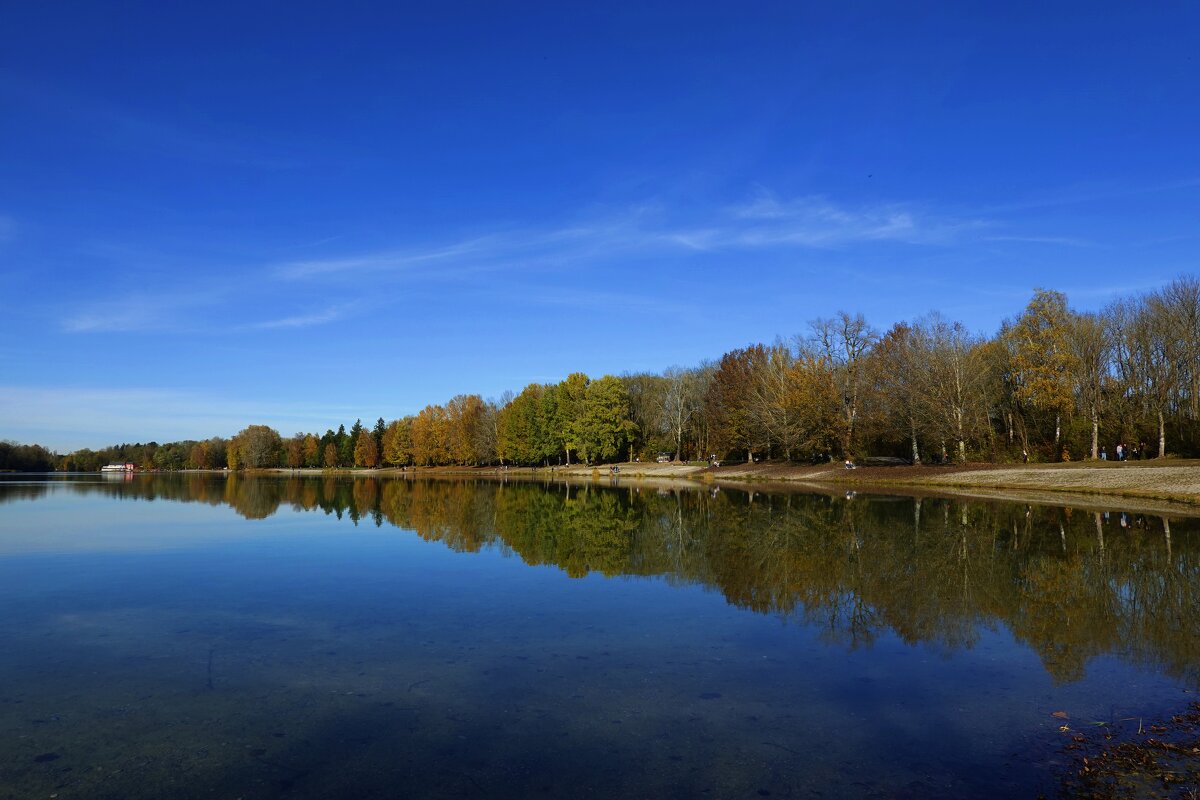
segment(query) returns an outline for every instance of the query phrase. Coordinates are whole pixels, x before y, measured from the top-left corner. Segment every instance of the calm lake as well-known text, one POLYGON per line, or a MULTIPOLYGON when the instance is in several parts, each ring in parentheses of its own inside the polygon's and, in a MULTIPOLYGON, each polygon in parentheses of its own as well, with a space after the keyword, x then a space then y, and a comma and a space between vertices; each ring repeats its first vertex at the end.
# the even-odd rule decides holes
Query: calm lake
POLYGON ((952 499, 642 486, 627 481, 584 484, 393 479, 79 475, 0 479, 0 798, 633 797, 1052 797, 1067 760, 1061 728, 1169 717, 1187 706, 1200 682, 1200 527, 1195 520, 1063 508, 952 499))

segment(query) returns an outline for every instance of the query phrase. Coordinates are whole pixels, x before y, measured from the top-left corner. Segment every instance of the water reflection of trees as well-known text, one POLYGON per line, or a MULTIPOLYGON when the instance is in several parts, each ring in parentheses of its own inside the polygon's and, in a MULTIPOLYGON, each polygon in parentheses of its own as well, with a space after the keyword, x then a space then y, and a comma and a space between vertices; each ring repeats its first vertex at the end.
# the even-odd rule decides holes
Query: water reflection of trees
POLYGON ((882 633, 949 649, 972 646, 985 629, 1003 626, 1038 652, 1048 671, 1061 680, 1078 679, 1089 659, 1108 653, 1159 666, 1196 684, 1200 675, 1200 523, 1004 503, 922 498, 892 498, 643 489, 589 485, 241 476, 160 476, 119 484, 72 484, 78 491, 103 493, 130 499, 227 503, 245 518, 264 519, 284 504, 377 525, 387 522, 464 553, 496 546, 533 565, 555 565, 571 575, 656 575, 672 582, 712 586, 739 607, 801 619, 819 626, 830 639, 853 647, 868 644, 882 633))

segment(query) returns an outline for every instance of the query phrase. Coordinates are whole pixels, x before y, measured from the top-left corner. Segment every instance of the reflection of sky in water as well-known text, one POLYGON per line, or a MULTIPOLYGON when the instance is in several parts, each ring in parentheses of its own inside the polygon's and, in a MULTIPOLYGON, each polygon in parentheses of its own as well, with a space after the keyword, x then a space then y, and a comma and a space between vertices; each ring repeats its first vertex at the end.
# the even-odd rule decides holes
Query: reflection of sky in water
POLYGON ((531 567, 493 547, 464 555, 400 529, 282 508, 268 520, 243 520, 225 506, 174 502, 116 502, 112 498, 55 491, 40 500, 0 505, 0 638, 0 783, 18 796, 154 797, 489 796, 807 796, 1005 796, 1035 793, 1046 777, 1040 761, 1058 723, 1049 712, 1066 708, 1075 718, 1105 719, 1127 707, 1157 712, 1179 701, 1176 683, 1106 657, 1091 661, 1084 680, 1056 686, 1032 651, 1015 644, 1005 629, 981 629, 969 650, 906 644, 887 632, 862 648, 831 641, 821 626, 736 609, 714 590, 649 578, 569 578, 557 567, 531 567))

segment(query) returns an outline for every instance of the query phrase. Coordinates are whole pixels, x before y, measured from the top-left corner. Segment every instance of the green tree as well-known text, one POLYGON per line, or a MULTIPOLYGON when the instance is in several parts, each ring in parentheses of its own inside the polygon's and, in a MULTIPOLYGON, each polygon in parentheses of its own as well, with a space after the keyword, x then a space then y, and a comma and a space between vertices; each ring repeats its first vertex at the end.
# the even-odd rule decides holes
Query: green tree
POLYGON ((383 437, 386 431, 387 426, 383 418, 379 417, 376 422, 372 432, 373 437, 375 441, 377 453, 382 457, 383 449, 383 437))
POLYGON ((558 384, 556 396, 556 422, 561 449, 569 466, 571 451, 578 451, 581 434, 581 423, 583 419, 587 391, 590 380, 585 373, 572 373, 563 381, 558 384))
POLYGON ((606 376, 589 383, 585 391, 583 406, 574 425, 576 442, 579 454, 586 463, 610 460, 619 455, 622 450, 634 437, 637 428, 630 418, 630 400, 625 386, 617 377, 606 376))
MULTIPOLYGON (((341 464, 347 466, 354 464, 354 449, 357 443, 359 435, 364 429, 360 419, 356 419, 355 423, 350 430, 349 434, 345 434, 343 438, 339 441, 339 459, 341 464)), ((339 428, 339 433, 343 430, 339 428)))

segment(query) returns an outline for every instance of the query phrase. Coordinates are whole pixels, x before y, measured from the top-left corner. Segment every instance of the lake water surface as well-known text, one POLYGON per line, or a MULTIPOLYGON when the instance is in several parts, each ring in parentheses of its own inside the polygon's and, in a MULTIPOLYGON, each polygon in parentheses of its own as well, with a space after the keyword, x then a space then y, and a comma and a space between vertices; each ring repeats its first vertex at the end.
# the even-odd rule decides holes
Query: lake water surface
POLYGON ((952 499, 647 487, 632 483, 561 484, 183 475, 109 479, 93 476, 0 479, 0 798, 631 797, 1053 797, 1066 760, 1062 727, 1168 717, 1189 704, 1200 681, 1200 526, 1193 520, 952 499))

